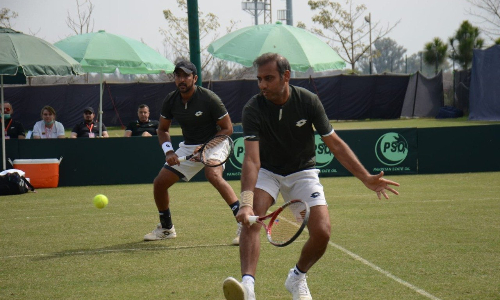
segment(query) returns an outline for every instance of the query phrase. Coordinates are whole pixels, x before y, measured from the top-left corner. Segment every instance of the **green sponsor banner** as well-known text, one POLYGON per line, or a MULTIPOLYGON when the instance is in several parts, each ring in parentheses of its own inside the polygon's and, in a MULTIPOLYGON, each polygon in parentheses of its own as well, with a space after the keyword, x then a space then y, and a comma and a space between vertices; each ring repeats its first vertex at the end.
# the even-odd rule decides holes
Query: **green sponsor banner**
POLYGON ((238 133, 231 135, 234 143, 234 148, 232 156, 228 160, 225 165, 225 170, 224 177, 228 180, 239 180, 241 175, 241 170, 243 162, 245 152, 244 145, 244 139, 242 133, 238 133))
MULTIPOLYGON (((387 129, 339 131, 338 134, 351 148, 368 171, 372 174, 376 174, 383 171, 387 174, 417 174, 417 169, 418 147, 417 128, 408 128, 406 129, 387 129)), ((333 160, 331 165, 336 167, 338 175, 346 175, 350 174, 337 160, 333 160)))
MULTIPOLYGON (((336 131, 339 135, 351 148, 371 174, 375 174, 383 171, 387 174, 417 174, 417 157, 419 174, 441 173, 500 171, 500 156, 498 151, 500 143, 500 125, 482 126, 454 127, 447 128, 348 130, 336 131), (468 139, 464 143, 464 135, 468 139)), ((165 157, 156 138, 131 137, 127 138, 92 139, 6 140, 6 157, 12 160, 19 159, 31 159, 64 158, 59 167, 59 186, 69 186, 152 183, 165 162, 165 157)), ((319 136, 316 136, 316 151, 317 167, 323 177, 334 176, 348 176, 352 175, 337 160, 324 144, 319 136)), ((226 163, 224 175, 227 180, 239 180, 244 156, 244 144, 241 132, 232 135, 235 145, 234 153, 226 163)), ((172 141, 175 150, 182 140, 182 136, 173 136, 172 141)), ((191 181, 206 180, 202 170, 191 181)), ((14 167, 7 163, 7 169, 14 167)))
MULTIPOLYGON (((342 131, 338 132, 339 136, 347 143, 370 173, 375 174, 383 171, 387 174, 417 174, 417 128, 404 129, 364 130, 342 131)), ((316 166, 320 171, 320 177, 341 176, 348 176, 352 174, 343 167, 323 141, 319 135, 315 135, 316 147, 316 166)), ((242 134, 233 134, 232 137, 234 141, 234 153, 226 163, 224 177, 228 180, 239 180, 241 175, 241 171, 244 155, 244 140, 242 134)))

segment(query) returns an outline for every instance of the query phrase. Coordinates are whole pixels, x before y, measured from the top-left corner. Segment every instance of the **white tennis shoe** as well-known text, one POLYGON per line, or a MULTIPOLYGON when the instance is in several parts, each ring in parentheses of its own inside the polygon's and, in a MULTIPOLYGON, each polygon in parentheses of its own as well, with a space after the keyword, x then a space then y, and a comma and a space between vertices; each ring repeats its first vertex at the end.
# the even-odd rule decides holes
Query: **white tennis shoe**
POLYGON ((238 223, 236 234, 236 236, 234 239, 233 238, 232 245, 239 245, 239 242, 242 228, 242 224, 240 223, 238 223))
POLYGON ((176 232, 174 227, 173 225, 171 229, 168 229, 162 228, 162 226, 160 222, 155 229, 150 233, 146 234, 144 237, 144 241, 153 241, 167 239, 175 238, 176 236, 176 232))
POLYGON ((294 300, 313 300, 308 287, 305 274, 299 275, 294 272, 294 269, 291 269, 285 282, 285 286, 292 295, 294 300))
POLYGON ((226 300, 256 300, 254 290, 254 285, 250 284, 241 283, 232 277, 229 277, 224 280, 223 285, 223 290, 226 300))

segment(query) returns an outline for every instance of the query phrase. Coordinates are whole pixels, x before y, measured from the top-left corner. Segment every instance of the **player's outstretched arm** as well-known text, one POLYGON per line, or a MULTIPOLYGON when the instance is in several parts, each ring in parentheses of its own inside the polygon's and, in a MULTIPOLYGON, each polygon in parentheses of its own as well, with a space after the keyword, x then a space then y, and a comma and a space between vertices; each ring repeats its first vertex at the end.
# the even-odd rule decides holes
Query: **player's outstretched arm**
POLYGON ((389 185, 399 186, 399 183, 383 178, 384 172, 382 172, 376 175, 371 175, 365 168, 350 148, 334 131, 332 134, 321 138, 325 143, 341 164, 356 177, 361 180, 366 187, 376 192, 379 199, 381 199, 382 194, 387 199, 389 199, 386 190, 398 195, 399 193, 389 185))

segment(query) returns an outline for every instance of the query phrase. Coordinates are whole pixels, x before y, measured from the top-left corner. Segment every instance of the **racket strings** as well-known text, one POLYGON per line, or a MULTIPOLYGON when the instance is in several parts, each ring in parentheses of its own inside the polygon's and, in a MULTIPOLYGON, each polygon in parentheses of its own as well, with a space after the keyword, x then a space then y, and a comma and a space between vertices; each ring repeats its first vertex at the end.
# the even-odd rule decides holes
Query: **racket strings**
POLYGON ((307 206, 302 202, 296 202, 298 203, 293 203, 285 207, 284 208, 273 222, 271 227, 270 238, 274 244, 285 244, 297 234, 297 232, 303 223, 306 216, 306 212, 307 206))
POLYGON ((206 144, 201 154, 201 158, 206 164, 211 165, 217 165, 227 160, 231 152, 232 147, 231 143, 229 139, 225 137, 216 138, 206 144))

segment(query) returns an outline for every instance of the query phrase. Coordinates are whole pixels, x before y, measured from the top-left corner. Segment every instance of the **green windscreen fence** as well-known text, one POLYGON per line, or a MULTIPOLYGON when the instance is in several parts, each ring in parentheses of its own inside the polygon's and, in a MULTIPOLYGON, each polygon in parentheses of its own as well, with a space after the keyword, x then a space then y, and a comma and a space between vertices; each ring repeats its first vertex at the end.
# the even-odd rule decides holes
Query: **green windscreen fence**
MULTIPOLYGON (((417 131, 414 127, 410 129, 384 130, 364 130, 338 131, 339 136, 347 143, 356 154, 363 164, 370 172, 375 173, 383 171, 387 174, 417 174, 417 131)), ((320 171, 320 177, 339 176, 347 176, 351 175, 349 171, 345 169, 330 151, 324 143, 319 135, 316 135, 316 166, 320 171)), ((231 180, 239 180, 244 156, 244 144, 242 134, 233 134, 235 146, 233 155, 226 165, 225 177, 231 180)))
MULTIPOLYGON (((383 171, 389 175, 500 171, 500 125, 477 126, 415 129, 417 128, 361 130, 346 130, 336 132, 349 145, 369 172, 373 174, 383 171)), ((59 186, 74 186, 97 185, 152 183, 166 160, 156 137, 132 137, 130 138, 82 139, 28 140, 6 140, 6 155, 10 160, 19 159, 43 159, 63 157, 59 167, 59 186)), ((317 135, 316 140, 316 158, 321 177, 340 176, 348 176, 352 175, 339 162, 317 135)), ((224 175, 227 180, 239 180, 245 150, 241 132, 232 135, 235 144, 234 153, 226 164, 224 175)), ((175 149, 182 140, 182 137, 174 136, 172 141, 175 149)), ((200 172, 191 180, 195 181, 205 180, 204 173, 200 172)), ((13 167, 7 162, 8 169, 13 167)))

